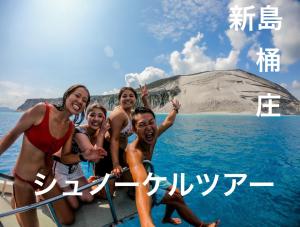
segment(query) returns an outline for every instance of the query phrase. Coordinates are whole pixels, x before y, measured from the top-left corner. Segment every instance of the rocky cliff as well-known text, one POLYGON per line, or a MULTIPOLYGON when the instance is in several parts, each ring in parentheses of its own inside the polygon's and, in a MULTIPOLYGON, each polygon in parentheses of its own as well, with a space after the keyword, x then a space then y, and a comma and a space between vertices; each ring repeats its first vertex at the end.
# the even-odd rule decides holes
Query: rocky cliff
MULTIPOLYGON (((175 97, 181 102, 182 106, 181 113, 201 113, 205 112, 212 113, 240 113, 255 114, 258 106, 257 102, 260 95, 267 95, 267 93, 281 96, 280 100, 274 101, 280 104, 279 109, 274 108, 274 112, 278 112, 282 114, 300 114, 300 102, 284 88, 277 84, 257 76, 241 70, 225 70, 223 71, 215 71, 205 72, 189 75, 180 75, 156 81, 148 85, 149 95, 149 100, 152 107, 156 112, 168 112, 170 108, 168 102, 175 97)), ((91 102, 97 101, 103 104, 107 109, 112 110, 118 103, 117 93, 112 95, 92 96, 91 102)), ((35 104, 42 101, 46 101, 50 103, 60 103, 60 99, 29 99, 16 110, 23 111, 29 108, 35 104)), ((137 101, 139 106, 140 100, 137 101)))

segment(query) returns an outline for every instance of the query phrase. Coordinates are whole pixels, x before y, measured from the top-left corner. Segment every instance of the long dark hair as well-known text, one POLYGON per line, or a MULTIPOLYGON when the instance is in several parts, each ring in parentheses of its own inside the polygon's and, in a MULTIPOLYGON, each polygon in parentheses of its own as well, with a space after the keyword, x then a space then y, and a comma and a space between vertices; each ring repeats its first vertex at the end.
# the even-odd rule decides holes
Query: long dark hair
POLYGON ((122 87, 120 91, 119 90, 118 99, 119 101, 123 93, 127 90, 129 90, 133 92, 136 99, 138 98, 137 93, 132 87, 122 87))
POLYGON ((73 120, 74 124, 79 125, 84 119, 85 115, 85 111, 90 102, 90 94, 88 89, 84 85, 80 84, 75 84, 68 88, 65 92, 62 99, 62 103, 59 105, 54 105, 59 111, 63 111, 65 108, 66 99, 78 88, 82 88, 86 90, 88 94, 88 98, 85 109, 79 115, 75 115, 74 119, 73 120))

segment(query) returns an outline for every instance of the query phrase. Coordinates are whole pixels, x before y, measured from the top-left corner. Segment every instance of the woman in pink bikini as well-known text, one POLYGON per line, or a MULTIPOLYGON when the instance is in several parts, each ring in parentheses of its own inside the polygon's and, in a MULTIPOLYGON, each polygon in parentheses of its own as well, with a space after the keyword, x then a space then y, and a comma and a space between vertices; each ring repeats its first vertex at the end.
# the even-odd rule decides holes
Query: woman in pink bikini
MULTIPOLYGON (((84 111, 90 100, 90 95, 88 89, 82 85, 73 85, 64 93, 62 106, 55 106, 51 104, 44 103, 40 103, 27 110, 22 116, 14 128, 0 140, 0 155, 13 144, 16 139, 24 132, 24 135, 21 150, 15 166, 14 173, 15 179, 13 188, 14 192, 14 199, 13 203, 15 207, 20 207, 31 204, 36 202, 35 191, 47 188, 53 180, 53 174, 51 173, 52 165, 52 155, 62 148, 62 153, 71 149, 72 135, 74 131, 74 123, 78 123, 84 119, 84 111), (34 183, 38 173, 43 174, 45 177, 42 187, 34 183), (69 119, 72 115, 75 115, 74 122, 69 119)), ((53 203, 54 208, 59 221, 63 224, 70 224, 74 222, 74 215, 71 208, 66 201, 63 199, 53 203)), ((22 227, 32 227, 39 226, 36 208, 29 211, 17 214, 17 220, 22 227)), ((62 194, 62 192, 57 184, 48 192, 42 195, 46 199, 62 194)))

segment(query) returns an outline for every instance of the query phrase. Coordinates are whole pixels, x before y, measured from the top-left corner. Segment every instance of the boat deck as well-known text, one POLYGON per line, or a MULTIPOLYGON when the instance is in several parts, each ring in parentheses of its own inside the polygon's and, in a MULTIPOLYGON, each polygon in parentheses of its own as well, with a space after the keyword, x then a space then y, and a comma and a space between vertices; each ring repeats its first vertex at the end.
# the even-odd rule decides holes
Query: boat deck
MULTIPOLYGON (((95 227, 111 225, 113 222, 113 220, 108 201, 106 200, 101 200, 97 199, 91 204, 83 205, 80 209, 76 214, 76 220, 74 224, 68 226, 75 227, 84 226, 95 227)), ((135 202, 128 197, 127 193, 127 189, 123 188, 117 190, 116 195, 113 199, 113 201, 118 219, 121 223, 124 219, 134 217, 137 212, 135 202)))
MULTIPOLYGON (((83 204, 77 212, 76 210, 76 220, 74 224, 67 226, 74 227, 78 227, 87 226, 91 227, 108 226, 113 223, 113 219, 108 201, 106 200, 95 199, 93 203, 87 204, 83 204)), ((121 221, 127 218, 133 217, 137 212, 135 202, 128 197, 126 192, 127 188, 117 188, 116 195, 113 199, 113 203, 115 207, 116 212, 118 221, 122 222, 121 221)), ((38 211, 39 222, 41 227, 55 227, 56 225, 52 218, 47 206, 44 206, 37 209, 38 211)), ((0 196, 0 213, 12 210, 10 203, 12 190, 12 186, 11 182, 6 184, 4 196, 0 196)), ((18 225, 15 215, 11 215, 0 219, 0 227, 13 227, 18 225)), ((3 186, 3 181, 0 180, 0 190, 3 186)))

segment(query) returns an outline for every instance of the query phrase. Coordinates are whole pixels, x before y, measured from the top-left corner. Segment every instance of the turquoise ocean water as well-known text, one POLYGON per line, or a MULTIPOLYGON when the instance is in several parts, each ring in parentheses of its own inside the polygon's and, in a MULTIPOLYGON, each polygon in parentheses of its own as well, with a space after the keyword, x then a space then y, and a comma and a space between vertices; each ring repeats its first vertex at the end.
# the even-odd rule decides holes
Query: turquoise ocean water
MULTIPOLYGON (((221 219, 221 226, 300 226, 300 116, 284 116, 277 118, 258 118, 254 116, 235 116, 179 115, 175 123, 158 141, 153 159, 155 166, 156 173, 167 178, 172 183, 174 173, 185 173, 185 189, 191 184, 195 186, 189 194, 185 196, 185 201, 200 218, 206 221, 210 220, 221 219), (227 197, 223 194, 230 189, 232 180, 224 177, 224 174, 247 174, 247 178, 240 186, 236 186, 235 191, 227 197), (248 182, 274 182, 274 187, 250 187, 248 182), (201 193, 211 186, 215 175, 219 175, 218 181, 212 192, 203 197, 201 193), (197 175, 201 176, 203 183, 199 184, 196 178, 197 175), (205 184, 204 174, 208 175, 210 182, 205 184)), ((19 151, 21 138, 7 150, 0 158, 0 172, 9 174, 12 169, 19 151)), ((20 113, 12 113, 0 112, 0 138, 12 128, 20 116, 20 113)), ((164 205, 153 209, 152 213, 157 226, 172 226, 170 225, 162 225, 160 221, 164 212, 164 205)), ((139 220, 135 218, 119 226, 134 226, 139 225, 139 220)), ((157 115, 158 121, 162 121, 165 115, 157 115)), ((180 226, 189 226, 186 222, 180 226)))

